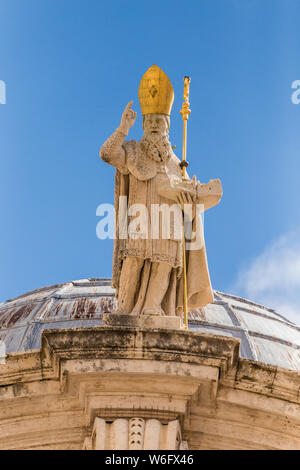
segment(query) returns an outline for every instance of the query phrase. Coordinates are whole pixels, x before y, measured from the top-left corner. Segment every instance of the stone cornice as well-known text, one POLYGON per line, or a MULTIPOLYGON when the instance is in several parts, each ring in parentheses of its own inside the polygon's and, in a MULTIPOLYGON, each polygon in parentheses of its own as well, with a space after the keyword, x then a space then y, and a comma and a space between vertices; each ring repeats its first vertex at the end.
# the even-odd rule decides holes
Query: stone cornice
POLYGON ((69 361, 80 360, 121 360, 128 361, 139 360, 196 365, 218 368, 219 372, 219 385, 280 398, 299 404, 300 377, 298 372, 245 359, 239 357, 239 339, 218 336, 197 332, 174 330, 144 330, 136 328, 116 327, 96 327, 54 330, 44 330, 42 337, 42 346, 40 350, 15 353, 7 355, 5 364, 0 364, 0 386, 2 390, 2 397, 5 388, 19 383, 50 380, 59 380, 61 388, 65 387, 66 375, 61 373, 61 364, 69 361))

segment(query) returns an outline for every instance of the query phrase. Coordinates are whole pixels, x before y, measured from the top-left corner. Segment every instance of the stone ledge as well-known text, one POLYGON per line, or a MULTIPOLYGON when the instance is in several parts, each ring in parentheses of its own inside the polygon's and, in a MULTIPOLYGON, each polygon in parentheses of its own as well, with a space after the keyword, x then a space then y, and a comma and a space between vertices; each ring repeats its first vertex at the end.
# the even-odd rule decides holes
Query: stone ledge
POLYGON ((177 330, 184 329, 184 326, 181 317, 175 316, 141 315, 134 315, 112 314, 107 313, 102 316, 103 326, 116 327, 130 327, 146 329, 160 329, 177 330))
POLYGON ((127 327, 98 326, 100 327, 52 330, 44 330, 42 336, 42 351, 43 365, 57 363, 62 360, 91 358, 116 359, 143 359, 159 361, 167 361, 211 365, 220 367, 222 376, 230 371, 235 375, 235 371, 239 358, 240 339, 212 335, 205 333, 187 331, 183 330, 147 329, 127 327))

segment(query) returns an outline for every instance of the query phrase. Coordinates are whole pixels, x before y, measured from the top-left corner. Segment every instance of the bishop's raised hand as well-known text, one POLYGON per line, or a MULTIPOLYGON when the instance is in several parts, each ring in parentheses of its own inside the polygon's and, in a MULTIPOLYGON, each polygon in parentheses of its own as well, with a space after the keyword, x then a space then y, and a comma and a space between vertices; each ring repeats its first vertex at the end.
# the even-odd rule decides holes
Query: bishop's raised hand
POLYGON ((136 112, 132 110, 132 107, 133 101, 130 101, 127 105, 122 115, 121 121, 120 128, 124 133, 128 134, 128 133, 130 129, 134 124, 137 116, 136 112))

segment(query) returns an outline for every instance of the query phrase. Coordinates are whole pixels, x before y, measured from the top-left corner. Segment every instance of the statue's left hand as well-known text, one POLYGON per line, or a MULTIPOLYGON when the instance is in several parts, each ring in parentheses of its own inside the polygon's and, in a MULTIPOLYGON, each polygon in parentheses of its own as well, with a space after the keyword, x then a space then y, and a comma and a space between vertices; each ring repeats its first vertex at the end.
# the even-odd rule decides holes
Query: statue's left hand
POLYGON ((188 179, 184 180, 184 183, 186 187, 186 191, 182 191, 178 194, 177 199, 178 204, 181 206, 182 210, 185 210, 186 217, 190 216, 193 220, 195 216, 195 210, 196 206, 195 205, 197 201, 196 187, 198 182, 197 181, 195 176, 194 175, 193 179, 188 179), (190 206, 192 211, 186 210, 185 206, 190 206))

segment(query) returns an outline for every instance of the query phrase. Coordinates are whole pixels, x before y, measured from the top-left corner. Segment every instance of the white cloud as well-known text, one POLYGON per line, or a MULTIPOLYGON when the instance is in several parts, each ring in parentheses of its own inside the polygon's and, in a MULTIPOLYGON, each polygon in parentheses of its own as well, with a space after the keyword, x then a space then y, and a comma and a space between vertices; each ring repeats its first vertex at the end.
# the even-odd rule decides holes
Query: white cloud
POLYGON ((248 267, 242 269, 232 290, 239 295, 274 309, 291 321, 300 324, 300 231, 296 231, 285 234, 273 242, 260 254, 252 261, 248 267))

